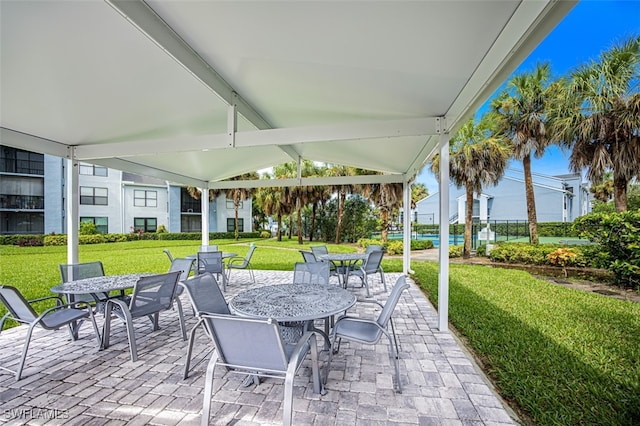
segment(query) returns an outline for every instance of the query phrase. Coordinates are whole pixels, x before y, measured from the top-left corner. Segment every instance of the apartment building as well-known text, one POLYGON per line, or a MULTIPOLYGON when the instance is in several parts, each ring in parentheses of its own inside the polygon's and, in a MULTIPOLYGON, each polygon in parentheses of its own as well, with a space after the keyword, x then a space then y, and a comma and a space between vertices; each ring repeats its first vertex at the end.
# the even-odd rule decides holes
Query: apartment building
MULTIPOLYGON (((201 202, 192 198, 186 188, 169 182, 94 165, 81 163, 79 169, 79 214, 81 222, 93 222, 101 233, 125 233, 136 231, 154 232, 162 224, 170 232, 200 232, 202 223, 201 202)), ((61 158, 22 150, 0 145, 0 234, 33 234, 66 233, 65 174, 66 161, 61 158)), ((235 227, 235 211, 232 201, 221 195, 209 204, 209 232, 233 231, 235 227)), ((240 203, 238 226, 240 232, 251 231, 252 220, 251 199, 240 203)))

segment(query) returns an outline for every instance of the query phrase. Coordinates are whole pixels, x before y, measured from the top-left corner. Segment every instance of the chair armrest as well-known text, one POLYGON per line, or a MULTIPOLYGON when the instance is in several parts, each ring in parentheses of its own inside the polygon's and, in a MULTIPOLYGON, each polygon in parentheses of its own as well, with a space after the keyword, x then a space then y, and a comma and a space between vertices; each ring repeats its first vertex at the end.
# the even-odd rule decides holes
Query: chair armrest
POLYGON ((307 330, 299 340, 296 345, 291 355, 290 361, 290 365, 299 366, 300 356, 305 356, 306 352, 302 353, 304 348, 309 340, 314 336, 321 335, 317 331, 311 330, 307 330))
POLYGON ((55 295, 51 296, 49 296, 28 300, 29 305, 30 304, 35 303, 42 301, 53 299, 57 299, 57 304, 60 305, 64 305, 64 301, 62 300, 61 296, 55 295))
POLYGON ((375 304, 382 308, 384 308, 384 305, 378 301, 374 299, 357 299, 357 303, 370 303, 375 304))
POLYGON ((245 259, 243 257, 239 257, 239 256, 237 257, 229 258, 227 261, 227 267, 231 266, 233 264, 239 263, 243 263, 245 259))

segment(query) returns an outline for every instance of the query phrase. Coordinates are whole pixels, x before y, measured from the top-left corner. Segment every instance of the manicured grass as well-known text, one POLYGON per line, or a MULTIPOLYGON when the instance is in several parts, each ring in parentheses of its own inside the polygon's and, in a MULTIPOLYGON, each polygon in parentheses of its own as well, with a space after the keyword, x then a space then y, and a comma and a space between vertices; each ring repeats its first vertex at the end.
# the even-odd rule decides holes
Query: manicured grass
MULTIPOLYGON (((79 250, 79 262, 86 262, 99 260, 103 262, 105 273, 109 275, 132 273, 165 273, 169 267, 169 261, 162 249, 168 248, 174 257, 182 257, 197 253, 200 241, 143 241, 89 245, 80 245, 79 250)), ((21 247, 0 245, 0 284, 13 286, 19 288, 28 300, 51 295, 50 288, 61 282, 58 268, 59 264, 66 263, 67 257, 66 246, 44 247, 21 247)), ((235 253, 244 257, 249 249, 249 244, 253 242, 259 248, 253 253, 252 264, 255 269, 268 270, 293 270, 293 263, 303 261, 299 250, 310 250, 310 246, 325 244, 324 242, 315 242, 299 245, 296 238, 290 240, 284 236, 283 241, 258 239, 254 240, 220 240, 210 241, 211 244, 217 244, 222 251, 235 253)), ((331 252, 355 252, 358 248, 354 245, 337 245, 327 244, 331 252)), ((401 260, 383 260, 383 267, 390 272, 402 270, 401 260)), ((54 304, 46 302, 36 306, 38 311, 54 304)), ((6 313, 6 308, 0 303, 0 317, 6 313)), ((8 322, 5 327, 17 325, 12 322, 8 322)))
MULTIPOLYGON (((628 302, 558 286, 533 278, 527 272, 466 265, 450 265, 449 319, 484 363, 484 369, 495 382, 501 394, 527 414, 535 425, 640 425, 640 304, 628 302)), ((437 306, 437 265, 430 263, 412 264, 417 280, 437 306)))

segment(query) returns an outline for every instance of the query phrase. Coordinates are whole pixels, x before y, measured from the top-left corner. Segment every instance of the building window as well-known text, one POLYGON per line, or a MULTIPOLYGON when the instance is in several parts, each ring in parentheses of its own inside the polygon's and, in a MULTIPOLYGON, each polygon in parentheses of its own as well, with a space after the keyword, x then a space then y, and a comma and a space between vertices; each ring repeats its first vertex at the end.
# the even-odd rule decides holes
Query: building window
POLYGON ((157 207, 157 191, 138 190, 134 190, 134 206, 139 207, 157 207))
MULTIPOLYGON (((231 210, 234 209, 235 209, 233 200, 228 200, 227 198, 226 203, 226 208, 231 210)), ((243 209, 243 201, 239 201, 238 209, 243 209)))
MULTIPOLYGON (((181 190, 181 212, 186 213, 201 213, 201 202, 199 199, 197 200, 192 197, 187 189, 183 187, 181 190)), ((184 231, 184 226, 182 232, 190 232, 188 231, 184 231)))
POLYGON ((98 176, 105 177, 108 175, 106 167, 98 166, 90 164, 84 163, 80 163, 79 175, 83 175, 98 176))
MULTIPOLYGON (((235 218, 227 218, 227 232, 235 232, 235 218)), ((243 218, 238 218, 238 232, 244 232, 243 218)))
POLYGON ((157 218, 134 218, 134 227, 136 231, 142 230, 144 232, 156 232, 157 228, 157 218))
POLYGON ((86 187, 80 187, 80 204, 85 205, 108 205, 108 188, 86 187))
POLYGON ((11 173, 29 174, 40 175, 44 175, 44 155, 5 146, 0 146, 0 172, 11 173))
POLYGON ((80 222, 86 222, 93 223, 96 227, 97 231, 102 234, 107 234, 108 232, 108 218, 106 217, 80 217, 80 222))

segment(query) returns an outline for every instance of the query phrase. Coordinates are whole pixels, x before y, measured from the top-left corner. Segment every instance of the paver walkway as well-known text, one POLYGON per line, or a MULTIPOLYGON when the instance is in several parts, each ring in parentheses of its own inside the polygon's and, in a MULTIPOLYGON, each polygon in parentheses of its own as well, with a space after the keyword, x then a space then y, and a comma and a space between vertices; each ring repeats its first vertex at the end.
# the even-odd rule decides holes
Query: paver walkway
MULTIPOLYGON (((161 330, 152 333, 148 320, 138 320, 136 326, 139 360, 134 363, 130 362, 125 329, 120 321, 113 322, 111 345, 106 351, 97 350, 90 325, 82 326, 80 340, 71 342, 65 329, 53 333, 40 330, 34 333, 23 380, 15 382, 12 374, 0 370, 0 423, 11 425, 31 424, 44 425, 199 425, 206 365, 211 341, 201 332, 194 348, 195 361, 205 360, 194 367, 188 380, 182 380, 183 358, 187 344, 181 338, 175 312, 161 314, 161 330)), ((496 425, 517 424, 513 416, 451 333, 437 331, 437 312, 411 280, 411 288, 402 297, 394 316, 401 347, 400 365, 403 394, 394 393, 392 378, 393 370, 386 341, 382 341, 375 347, 343 342, 339 354, 335 354, 324 397, 313 393, 308 365, 303 365, 294 382, 294 425, 496 425)), ((218 368, 215 379, 210 425, 268 425, 281 423, 282 412, 283 381, 265 378, 259 386, 242 387, 242 375, 226 374, 218 368)), ((250 286, 291 282, 292 272, 256 271, 257 284, 249 284, 247 271, 234 271, 227 294, 229 298, 250 286)), ((21 326, 0 333, 0 365, 16 364, 26 330, 21 326)), ((356 305, 356 313, 366 317, 374 317, 373 304, 356 305)), ((373 281, 372 296, 379 300, 386 299, 381 283, 373 281)), ((189 329, 195 323, 185 295, 185 312, 189 329)), ((350 284, 360 298, 366 294, 354 277, 350 284)), ((391 273, 385 275, 390 288, 400 275, 391 273)), ((323 369, 328 353, 322 351, 320 358, 323 369)))

